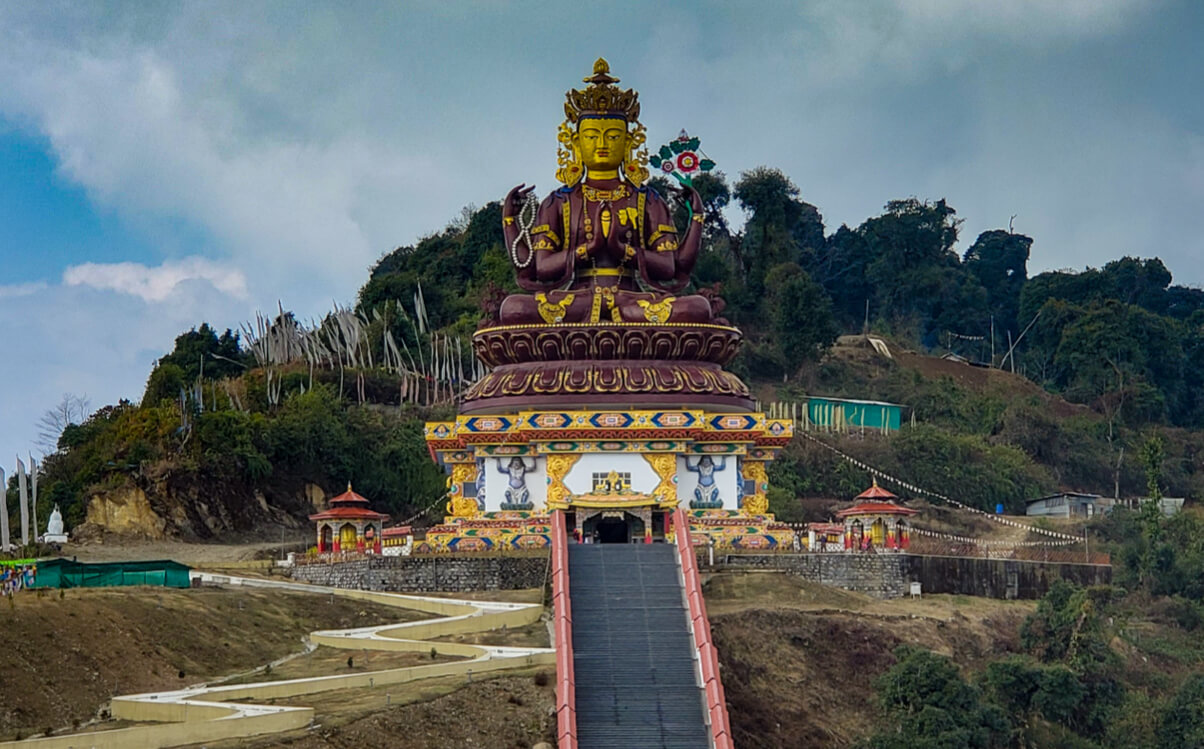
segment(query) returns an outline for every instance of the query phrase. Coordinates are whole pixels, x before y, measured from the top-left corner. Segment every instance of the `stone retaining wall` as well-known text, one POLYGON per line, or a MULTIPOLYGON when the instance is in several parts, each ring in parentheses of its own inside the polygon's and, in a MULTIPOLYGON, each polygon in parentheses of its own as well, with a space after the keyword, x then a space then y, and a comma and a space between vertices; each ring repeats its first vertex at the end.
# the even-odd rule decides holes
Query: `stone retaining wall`
MULTIPOLYGON (((1054 580, 1065 579, 1080 585, 1110 584, 1112 577, 1111 566, 961 557, 928 556, 907 554, 777 553, 773 554, 716 554, 713 570, 754 569, 778 570, 816 582, 881 598, 894 598, 909 594, 910 582, 919 582, 923 593, 940 593, 970 595, 1002 599, 1036 599, 1044 595, 1054 580)), ((699 562, 705 569, 706 555, 700 555, 699 562)))
MULTIPOLYGON (((1004 599, 1033 599, 1042 597, 1055 579, 1066 579, 1081 585, 1109 584, 1111 577, 1111 566, 960 557, 927 556, 907 554, 782 553, 764 554, 716 554, 714 567, 706 566, 707 554, 698 555, 701 570, 776 569, 816 582, 881 598, 907 596, 911 582, 921 582, 922 592, 970 595, 1004 599)), ((396 592, 462 592, 537 588, 543 586, 548 565, 547 555, 531 555, 486 557, 449 555, 398 557, 371 557, 329 564, 306 564, 293 567, 291 574, 296 581, 343 588, 396 592)))
POLYGON ((480 557, 443 555, 402 557, 378 556, 327 564, 321 563, 302 564, 291 569, 292 578, 300 582, 343 588, 397 592, 462 592, 537 588, 543 586, 548 566, 548 555, 480 557))
POLYGON ((819 554, 775 554, 747 554, 715 555, 716 567, 723 569, 755 569, 778 570, 826 585, 863 593, 880 598, 895 598, 904 595, 907 589, 906 564, 903 555, 819 554))
POLYGON ((1110 584, 1112 580, 1112 567, 1108 565, 1044 562, 964 557, 901 555, 906 559, 908 579, 922 582, 923 592, 970 595, 1003 599, 1036 599, 1044 596, 1055 579, 1064 579, 1082 586, 1110 584))

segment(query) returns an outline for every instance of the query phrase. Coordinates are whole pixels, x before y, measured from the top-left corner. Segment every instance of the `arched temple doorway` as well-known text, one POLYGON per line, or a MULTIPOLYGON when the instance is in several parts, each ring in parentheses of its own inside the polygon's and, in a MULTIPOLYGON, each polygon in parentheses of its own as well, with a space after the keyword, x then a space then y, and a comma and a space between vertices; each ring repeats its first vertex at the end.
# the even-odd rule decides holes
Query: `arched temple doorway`
POLYGON ((626 519, 616 518, 603 518, 598 521, 595 527, 596 538, 599 543, 629 543, 631 535, 629 525, 626 519))
POLYGON ((596 543, 630 543, 634 540, 643 539, 645 532, 645 521, 640 517, 631 513, 620 511, 605 511, 586 518, 582 524, 583 538, 596 543))
POLYGON ((333 531, 330 525, 326 524, 321 526, 320 547, 319 551, 322 553, 330 552, 333 547, 333 531))
POLYGON ((357 542, 357 531, 354 525, 349 523, 344 525, 340 528, 339 535, 339 542, 342 551, 351 551, 355 550, 357 542))

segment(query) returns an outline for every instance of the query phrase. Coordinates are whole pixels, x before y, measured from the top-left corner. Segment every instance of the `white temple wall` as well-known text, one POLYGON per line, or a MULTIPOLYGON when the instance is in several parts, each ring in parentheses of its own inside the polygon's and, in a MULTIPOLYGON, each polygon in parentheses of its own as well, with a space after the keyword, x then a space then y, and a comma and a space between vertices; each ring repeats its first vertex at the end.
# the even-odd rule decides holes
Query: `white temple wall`
MULTIPOLYGON (((710 456, 716 467, 712 474, 720 493, 724 509, 734 510, 739 509, 740 497, 740 479, 737 466, 738 460, 736 455, 725 455, 723 456, 710 456)), ((694 493, 699 484, 701 474, 687 469, 687 459, 690 466, 696 466, 702 456, 695 454, 679 455, 677 460, 678 496, 680 505, 688 508, 690 502, 695 499, 694 493)))
POLYGON ((593 488, 593 474, 598 473, 606 474, 612 471, 630 474, 631 491, 639 493, 652 493, 659 484, 660 479, 640 453, 586 453, 576 462, 565 478, 564 484, 572 494, 582 494, 591 492, 593 488))

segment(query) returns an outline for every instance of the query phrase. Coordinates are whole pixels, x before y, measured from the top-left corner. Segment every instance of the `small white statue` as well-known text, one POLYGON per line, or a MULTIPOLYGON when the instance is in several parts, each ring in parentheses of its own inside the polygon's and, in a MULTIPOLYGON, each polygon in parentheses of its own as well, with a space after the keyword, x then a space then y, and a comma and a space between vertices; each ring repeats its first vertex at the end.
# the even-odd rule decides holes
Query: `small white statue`
POLYGON ((62 516, 58 505, 56 504, 49 518, 47 526, 46 533, 43 538, 44 542, 49 543, 66 543, 68 538, 64 531, 64 526, 62 516))

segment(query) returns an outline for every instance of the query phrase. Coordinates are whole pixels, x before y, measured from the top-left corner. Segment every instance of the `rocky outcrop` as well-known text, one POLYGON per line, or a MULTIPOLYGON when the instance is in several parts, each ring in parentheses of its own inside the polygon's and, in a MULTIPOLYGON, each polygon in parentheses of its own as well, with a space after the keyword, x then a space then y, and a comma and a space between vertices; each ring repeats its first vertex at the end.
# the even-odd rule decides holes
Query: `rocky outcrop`
POLYGON ((86 524, 92 525, 111 533, 154 539, 161 539, 167 535, 168 521, 154 510, 145 492, 140 487, 130 486, 93 494, 87 505, 86 524))
POLYGON ((229 484, 160 465, 128 479, 123 485, 93 492, 87 503, 86 522, 71 530, 73 538, 78 541, 102 540, 107 534, 155 540, 170 537, 213 540, 230 532, 252 531, 267 526, 301 527, 307 515, 328 505, 327 493, 318 485, 298 483, 293 490, 278 495, 229 484))
POLYGON ((323 511, 329 508, 329 498, 326 492, 318 485, 311 483, 305 483, 303 490, 303 496, 305 501, 314 514, 323 511))

